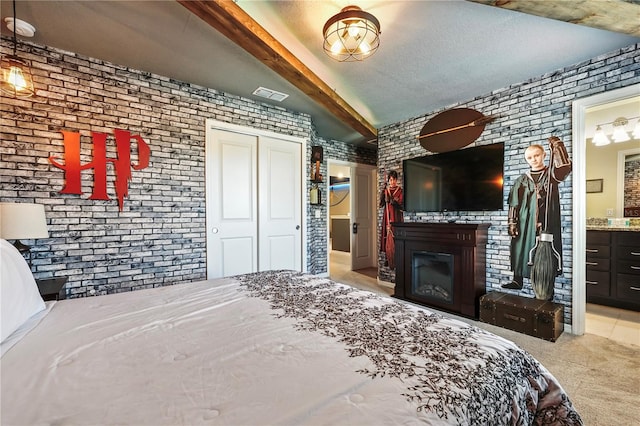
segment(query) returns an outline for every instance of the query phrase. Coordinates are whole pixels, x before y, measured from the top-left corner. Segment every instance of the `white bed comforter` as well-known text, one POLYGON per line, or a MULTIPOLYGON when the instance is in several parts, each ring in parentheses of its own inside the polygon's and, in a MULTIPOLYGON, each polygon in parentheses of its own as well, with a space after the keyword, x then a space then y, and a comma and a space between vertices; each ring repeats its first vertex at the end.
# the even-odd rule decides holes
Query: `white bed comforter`
POLYGON ((277 271, 105 296, 57 302, 41 323, 1 358, 1 425, 76 424, 106 425, 117 424, 218 424, 223 425, 378 424, 531 424, 549 420, 581 425, 581 421, 559 384, 537 361, 507 340, 465 324, 433 315, 430 311, 354 289, 323 278, 287 271, 277 271))

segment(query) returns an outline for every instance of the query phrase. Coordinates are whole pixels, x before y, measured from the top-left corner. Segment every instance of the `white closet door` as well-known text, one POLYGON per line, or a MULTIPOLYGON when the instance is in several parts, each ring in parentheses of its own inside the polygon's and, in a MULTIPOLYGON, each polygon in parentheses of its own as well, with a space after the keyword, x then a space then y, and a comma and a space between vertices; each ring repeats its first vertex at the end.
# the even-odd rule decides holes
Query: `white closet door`
POLYGON ((258 140, 256 136, 221 130, 211 130, 211 142, 207 148, 207 178, 207 275, 209 279, 257 271, 258 263, 257 164, 257 148, 258 140))
POLYGON ((259 247, 259 271, 283 269, 301 270, 302 256, 302 238, 301 203, 302 199, 301 178, 301 145, 269 137, 261 137, 259 143, 259 231, 258 235, 259 247))
POLYGON ((290 269, 302 271, 304 213, 302 207, 302 154, 305 144, 250 129, 223 123, 221 127, 214 126, 207 119, 206 152, 207 279, 273 269, 290 269))

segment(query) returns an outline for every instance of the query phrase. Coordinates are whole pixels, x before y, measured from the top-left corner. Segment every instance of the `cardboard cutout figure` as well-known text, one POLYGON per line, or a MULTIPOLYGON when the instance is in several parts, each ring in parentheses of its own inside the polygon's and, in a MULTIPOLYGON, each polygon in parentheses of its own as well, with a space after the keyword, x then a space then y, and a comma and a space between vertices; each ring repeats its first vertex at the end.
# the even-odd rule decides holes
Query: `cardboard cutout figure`
POLYGON ((402 208, 403 202, 403 191, 397 183, 398 176, 396 171, 390 171, 388 175, 385 179, 385 183, 380 195, 380 207, 384 208, 383 213, 380 244, 380 251, 385 253, 386 257, 386 263, 391 269, 395 269, 395 243, 393 233, 393 228, 391 224, 394 222, 403 222, 402 208))
POLYGON ((509 205, 508 218, 508 232, 511 237, 511 269, 514 274, 513 280, 501 287, 509 289, 523 289, 523 277, 531 278, 533 288, 537 299, 553 300, 553 281, 562 271, 562 250, 560 208, 558 185, 569 175, 572 166, 565 147, 558 137, 553 136, 548 139, 550 146, 551 158, 547 167, 544 162, 546 154, 543 146, 535 144, 525 149, 525 158, 531 169, 518 178, 511 189, 508 200, 509 205))

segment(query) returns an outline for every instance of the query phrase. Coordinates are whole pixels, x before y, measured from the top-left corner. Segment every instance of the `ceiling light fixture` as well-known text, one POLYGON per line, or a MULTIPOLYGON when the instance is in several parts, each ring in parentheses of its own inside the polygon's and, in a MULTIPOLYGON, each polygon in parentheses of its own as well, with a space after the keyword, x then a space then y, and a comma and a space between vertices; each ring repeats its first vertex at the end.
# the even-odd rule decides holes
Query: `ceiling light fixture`
POLYGON ((323 48, 329 56, 341 62, 360 61, 373 54, 379 47, 380 24, 376 17, 358 7, 353 5, 342 8, 341 12, 331 17, 324 26, 323 31, 323 35, 324 39, 323 48))
POLYGON ((13 54, 3 56, 0 65, 1 73, 0 90, 5 94, 12 97, 29 97, 35 94, 32 75, 27 61, 21 59, 16 55, 17 45, 16 33, 19 32, 21 35, 32 36, 36 29, 29 24, 16 18, 16 2, 13 0, 13 18, 4 18, 8 28, 13 31, 13 54))

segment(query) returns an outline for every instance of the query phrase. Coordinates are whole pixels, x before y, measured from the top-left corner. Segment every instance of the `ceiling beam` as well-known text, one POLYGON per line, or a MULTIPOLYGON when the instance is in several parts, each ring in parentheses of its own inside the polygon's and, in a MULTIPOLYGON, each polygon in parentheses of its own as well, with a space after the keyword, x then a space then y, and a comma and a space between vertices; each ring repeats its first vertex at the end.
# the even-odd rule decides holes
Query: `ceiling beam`
POLYGON ((244 49, 318 103, 343 122, 366 138, 377 138, 377 129, 366 120, 332 89, 235 3, 229 0, 202 1, 176 0, 187 9, 244 49))
POLYGON ((470 0, 470 1, 552 19, 630 35, 640 38, 640 3, 636 0, 574 0, 570 1, 562 0, 541 1, 519 0, 470 0))

